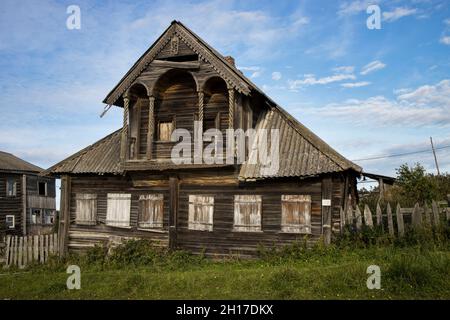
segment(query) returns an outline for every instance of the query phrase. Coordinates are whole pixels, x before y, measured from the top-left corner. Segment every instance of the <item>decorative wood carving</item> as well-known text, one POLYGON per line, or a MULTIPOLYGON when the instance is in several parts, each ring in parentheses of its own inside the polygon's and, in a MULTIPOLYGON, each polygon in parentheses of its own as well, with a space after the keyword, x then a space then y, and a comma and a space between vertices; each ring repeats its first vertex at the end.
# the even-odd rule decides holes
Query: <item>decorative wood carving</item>
POLYGON ((124 95, 123 99, 124 101, 123 123, 121 142, 121 152, 120 156, 122 164, 125 160, 127 155, 128 134, 129 113, 129 99, 128 95, 124 95))
POLYGON ((151 96, 149 98, 149 114, 148 123, 147 144, 147 152, 146 150, 147 159, 151 159, 152 157, 153 142, 154 136, 154 113, 155 97, 151 96))

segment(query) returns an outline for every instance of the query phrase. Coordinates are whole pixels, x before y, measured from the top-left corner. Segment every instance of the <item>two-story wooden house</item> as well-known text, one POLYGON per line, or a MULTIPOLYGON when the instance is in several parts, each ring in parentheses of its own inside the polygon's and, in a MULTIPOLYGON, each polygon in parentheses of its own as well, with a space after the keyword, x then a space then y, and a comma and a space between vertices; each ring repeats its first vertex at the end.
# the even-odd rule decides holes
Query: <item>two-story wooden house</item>
POLYGON ((43 169, 6 152, 0 151, 0 235, 10 234, 15 235, 23 235, 44 234, 52 231, 56 219, 55 192, 55 178, 40 176, 43 169))
MULTIPOLYGON (((323 237, 329 242, 333 229, 340 230, 339 208, 350 194, 355 200, 356 178, 362 169, 343 157, 269 98, 237 69, 231 57, 224 57, 182 24, 175 20, 147 51, 139 59, 105 98, 104 103, 123 109, 123 127, 48 169, 46 174, 62 177, 60 244, 65 249, 79 251, 118 237, 137 237, 151 239, 157 244, 180 248, 195 252, 204 251, 208 254, 226 255, 231 253, 252 254, 259 245, 282 245, 309 236, 311 242, 323 237), (264 171, 262 163, 249 161, 256 153, 260 143, 250 143, 245 163, 222 161, 187 161, 180 163, 173 161, 173 149, 179 142, 173 140, 174 131, 179 128, 195 137, 194 128, 201 134, 217 128, 227 137, 227 129, 277 130, 279 138, 276 148, 279 158, 276 171, 264 171)), ((217 137, 206 139, 212 141, 199 145, 218 144, 217 137)), ((194 143, 188 142, 189 149, 194 153, 194 143)), ((230 157, 236 161, 236 153, 230 157)))

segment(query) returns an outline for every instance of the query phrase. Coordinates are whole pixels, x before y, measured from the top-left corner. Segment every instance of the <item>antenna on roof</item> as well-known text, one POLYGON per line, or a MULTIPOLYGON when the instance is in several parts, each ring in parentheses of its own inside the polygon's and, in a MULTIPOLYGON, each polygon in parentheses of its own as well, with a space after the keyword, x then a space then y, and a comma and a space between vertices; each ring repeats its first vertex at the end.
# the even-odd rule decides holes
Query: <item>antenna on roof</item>
POLYGON ((108 111, 111 107, 113 105, 109 104, 107 105, 105 105, 104 109, 100 115, 100 118, 102 118, 108 111))

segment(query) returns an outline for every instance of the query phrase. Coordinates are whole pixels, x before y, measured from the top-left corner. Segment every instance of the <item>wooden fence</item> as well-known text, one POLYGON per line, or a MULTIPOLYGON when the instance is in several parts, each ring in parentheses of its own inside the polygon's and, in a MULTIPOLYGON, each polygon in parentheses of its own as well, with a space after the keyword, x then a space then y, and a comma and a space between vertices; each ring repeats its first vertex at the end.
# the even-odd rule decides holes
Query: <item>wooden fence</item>
POLYGON ((394 209, 389 203, 383 207, 378 203, 374 215, 367 204, 362 211, 359 206, 352 208, 350 199, 345 209, 340 207, 340 231, 347 225, 353 225, 357 230, 361 230, 363 224, 370 228, 374 228, 374 225, 379 226, 393 236, 403 236, 405 232, 405 226, 409 225, 414 228, 424 225, 437 226, 445 220, 450 220, 450 207, 444 207, 440 206, 441 202, 432 201, 431 208, 426 205, 421 207, 417 202, 413 208, 402 208, 398 203, 394 209))
POLYGON ((6 236, 5 246, 4 263, 6 267, 15 266, 22 268, 35 261, 38 262, 43 263, 47 261, 50 255, 58 255, 57 234, 53 234, 28 236, 6 236))

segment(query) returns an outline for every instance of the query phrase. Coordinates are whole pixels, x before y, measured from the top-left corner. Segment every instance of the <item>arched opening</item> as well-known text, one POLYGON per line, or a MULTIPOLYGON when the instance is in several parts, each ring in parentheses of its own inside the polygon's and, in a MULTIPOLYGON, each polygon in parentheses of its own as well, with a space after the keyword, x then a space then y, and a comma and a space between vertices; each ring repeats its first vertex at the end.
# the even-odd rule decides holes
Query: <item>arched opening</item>
POLYGON ((209 129, 214 128, 221 130, 225 130, 228 126, 228 110, 229 106, 228 97, 228 92, 226 82, 222 78, 218 77, 212 77, 206 81, 203 89, 204 93, 204 120, 203 127, 205 131, 209 129))
POLYGON ((183 128, 193 133, 194 120, 198 112, 198 98, 196 81, 190 73, 185 71, 173 69, 162 75, 157 81, 153 89, 153 95, 155 98, 155 111, 154 122, 155 126, 154 137, 153 152, 156 158, 166 158, 170 157, 172 143, 170 139, 172 132, 177 128, 183 128))
POLYGON ((149 105, 147 89, 143 84, 136 83, 129 89, 128 94, 130 100, 129 105, 129 119, 128 142, 129 148, 128 152, 129 159, 137 159, 145 157, 147 146, 148 118, 148 105, 149 105))

